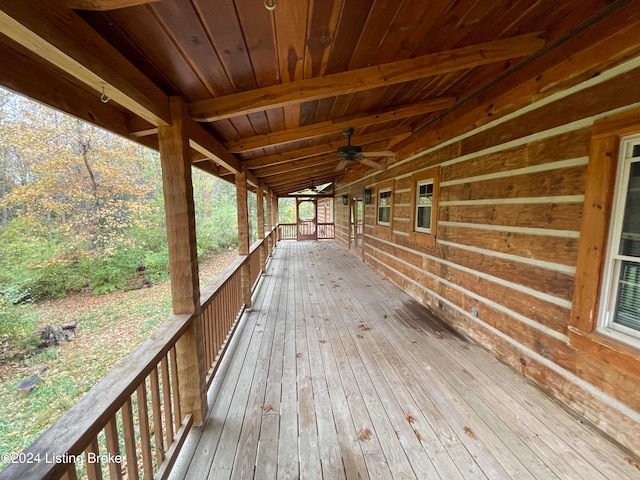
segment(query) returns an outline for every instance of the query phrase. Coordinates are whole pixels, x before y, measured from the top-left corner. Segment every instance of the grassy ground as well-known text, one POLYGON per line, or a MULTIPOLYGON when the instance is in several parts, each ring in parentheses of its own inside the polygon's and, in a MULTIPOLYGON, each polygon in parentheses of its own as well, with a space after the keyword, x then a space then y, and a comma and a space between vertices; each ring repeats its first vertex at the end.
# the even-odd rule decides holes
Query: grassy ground
MULTIPOLYGON (((74 321, 78 323, 76 339, 70 342, 63 342, 60 346, 30 352, 23 356, 0 362, 0 453, 18 452, 31 443, 52 424, 86 392, 141 343, 159 323, 171 316, 170 284, 166 282, 149 288, 100 296, 75 295, 59 300, 40 303, 34 306, 40 318, 38 324, 40 328, 50 324, 58 325, 74 321), (33 375, 39 375, 44 381, 28 394, 19 393, 16 388, 19 383, 33 375)), ((200 265, 201 283, 205 284, 237 256, 236 251, 210 257, 200 265)), ((0 463, 0 470, 6 465, 0 463)))

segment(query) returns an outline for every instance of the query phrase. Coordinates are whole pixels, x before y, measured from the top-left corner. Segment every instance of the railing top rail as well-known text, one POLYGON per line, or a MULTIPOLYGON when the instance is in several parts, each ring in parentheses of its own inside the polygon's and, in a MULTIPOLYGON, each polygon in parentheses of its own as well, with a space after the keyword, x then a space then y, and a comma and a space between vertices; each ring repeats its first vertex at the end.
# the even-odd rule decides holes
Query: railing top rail
MULTIPOLYGON (((216 276, 213 280, 203 287, 201 289, 201 295, 200 302, 203 309, 212 299, 216 292, 222 288, 233 276, 237 271, 248 259, 251 254, 261 246, 265 239, 259 239, 250 246, 250 253, 246 256, 239 256, 236 258, 216 276)), ((265 238, 272 234, 276 230, 277 226, 265 233, 265 238)))
MULTIPOLYGON (((28 456, 41 459, 43 461, 29 463, 9 464, 0 474, 0 480, 8 480, 17 478, 40 479, 56 479, 62 476, 69 465, 53 458, 67 458, 82 454, 87 445, 117 412, 151 371, 182 335, 194 319, 194 315, 173 315, 171 319, 163 323, 129 356, 117 366, 23 452, 28 456)), ((249 255, 237 257, 211 282, 201 290, 201 306, 204 308, 221 288, 238 272, 241 266, 251 258, 251 254, 256 251, 266 239, 260 239, 251 246, 249 255)), ((274 233, 277 226, 266 232, 265 238, 274 233)))
POLYGON ((203 287, 201 289, 201 297, 200 302, 203 308, 209 303, 217 291, 221 289, 233 276, 237 272, 240 267, 246 260, 245 256, 238 256, 217 275, 213 280, 203 287))
POLYGON ((129 397, 186 330, 193 319, 192 314, 175 315, 168 321, 163 323, 129 356, 115 368, 72 407, 53 425, 24 450, 27 457, 41 460, 29 463, 11 464, 0 473, 0 480, 7 480, 19 478, 30 479, 50 479, 58 478, 66 472, 68 464, 52 461, 55 456, 62 457, 80 455, 86 446, 115 414, 129 397))

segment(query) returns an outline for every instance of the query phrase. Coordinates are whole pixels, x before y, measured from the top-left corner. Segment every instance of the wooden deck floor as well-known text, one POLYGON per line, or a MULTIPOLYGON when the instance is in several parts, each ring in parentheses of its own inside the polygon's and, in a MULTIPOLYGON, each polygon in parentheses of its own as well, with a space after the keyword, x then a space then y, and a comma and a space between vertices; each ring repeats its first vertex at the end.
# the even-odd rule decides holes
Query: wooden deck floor
POLYGON ((439 478, 594 479, 640 478, 640 472, 627 462, 627 454, 581 423, 517 373, 497 361, 483 349, 449 331, 409 297, 335 242, 280 242, 252 307, 244 316, 232 355, 225 365, 226 374, 211 390, 212 407, 205 426, 192 430, 175 470, 175 478, 200 479, 252 478, 331 479, 439 478))

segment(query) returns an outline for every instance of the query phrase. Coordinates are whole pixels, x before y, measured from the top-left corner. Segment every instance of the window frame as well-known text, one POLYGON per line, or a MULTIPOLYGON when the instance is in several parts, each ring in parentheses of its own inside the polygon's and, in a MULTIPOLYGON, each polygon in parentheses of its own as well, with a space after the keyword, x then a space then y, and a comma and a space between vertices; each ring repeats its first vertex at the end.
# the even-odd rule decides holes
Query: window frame
POLYGON ((378 226, 391 229, 393 222, 394 186, 394 180, 390 180, 381 183, 375 186, 375 225, 378 226), (389 201, 389 205, 381 208, 389 207, 389 222, 380 222, 379 218, 380 200, 380 194, 388 191, 390 192, 389 201))
POLYGON ((567 334, 567 345, 579 351, 586 352, 608 365, 624 365, 631 371, 640 372, 640 341, 622 341, 604 333, 598 326, 598 314, 600 307, 600 294, 602 287, 605 257, 612 210, 613 194, 617 172, 620 142, 622 138, 640 133, 640 109, 633 109, 628 111, 605 117, 596 121, 591 128, 591 138, 584 196, 582 222, 580 231, 574 290, 567 334))
POLYGON ((415 232, 422 233, 431 234, 431 227, 433 223, 433 212, 434 190, 434 178, 428 178, 430 179, 420 180, 416 182, 416 194, 414 199, 415 205, 416 213, 414 217, 414 222, 413 227, 415 232), (418 203, 420 195, 420 188, 423 186, 427 186, 432 185, 431 200, 431 205, 419 205, 418 203), (422 227, 418 225, 418 221, 420 217, 418 213, 421 208, 429 208, 431 212, 429 216, 429 227, 422 227))
POLYGON ((391 217, 392 203, 393 192, 391 188, 383 188, 377 190, 376 199, 377 199, 376 206, 377 215, 376 220, 377 225, 385 226, 389 227, 391 224, 391 217), (385 221, 380 220, 380 209, 389 209, 389 221, 385 222, 385 221), (384 193, 389 193, 389 205, 381 205, 380 203, 381 199, 380 195, 384 193))
POLYGON ((615 182, 613 188, 613 197, 611 203, 611 211, 601 281, 602 285, 598 300, 597 331, 620 341, 640 347, 640 331, 614 322, 612 316, 618 304, 617 296, 619 292, 618 281, 621 262, 625 259, 635 258, 634 262, 640 264, 640 257, 625 256, 618 253, 622 232, 624 217, 626 211, 629 177, 632 164, 640 164, 640 156, 633 156, 634 147, 640 145, 640 134, 620 138, 619 153, 616 166, 615 182))
POLYGON ((439 190, 439 167, 435 167, 415 173, 411 177, 411 226, 410 239, 415 242, 427 247, 432 247, 436 245, 439 190), (428 230, 417 227, 417 218, 419 206, 418 203, 419 186, 432 183, 433 187, 431 208, 430 227, 428 230))

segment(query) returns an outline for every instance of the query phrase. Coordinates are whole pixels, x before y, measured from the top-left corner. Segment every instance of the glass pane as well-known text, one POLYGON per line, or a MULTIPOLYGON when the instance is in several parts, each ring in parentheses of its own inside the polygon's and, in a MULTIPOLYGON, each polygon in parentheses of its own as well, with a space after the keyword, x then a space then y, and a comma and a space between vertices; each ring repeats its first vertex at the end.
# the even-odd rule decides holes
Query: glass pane
POLYGON ((640 331, 640 265, 632 262, 623 261, 620 270, 620 276, 618 280, 618 292, 614 317, 612 322, 640 331))
POLYGON ((416 223, 416 228, 422 228, 429 229, 431 221, 431 206, 425 207, 420 206, 417 208, 416 223))
POLYGON ((390 207, 382 207, 378 209, 378 221, 380 222, 389 223, 390 221, 390 207))
POLYGON ((432 183, 427 185, 420 185, 418 190, 417 205, 424 206, 429 206, 432 204, 433 194, 433 187, 432 183))
POLYGON ((640 144, 636 145, 634 145, 633 148, 632 157, 640 157, 640 144))
POLYGON ((624 216, 619 251, 621 255, 640 257, 640 162, 633 162, 630 167, 630 173, 625 204, 624 216))

